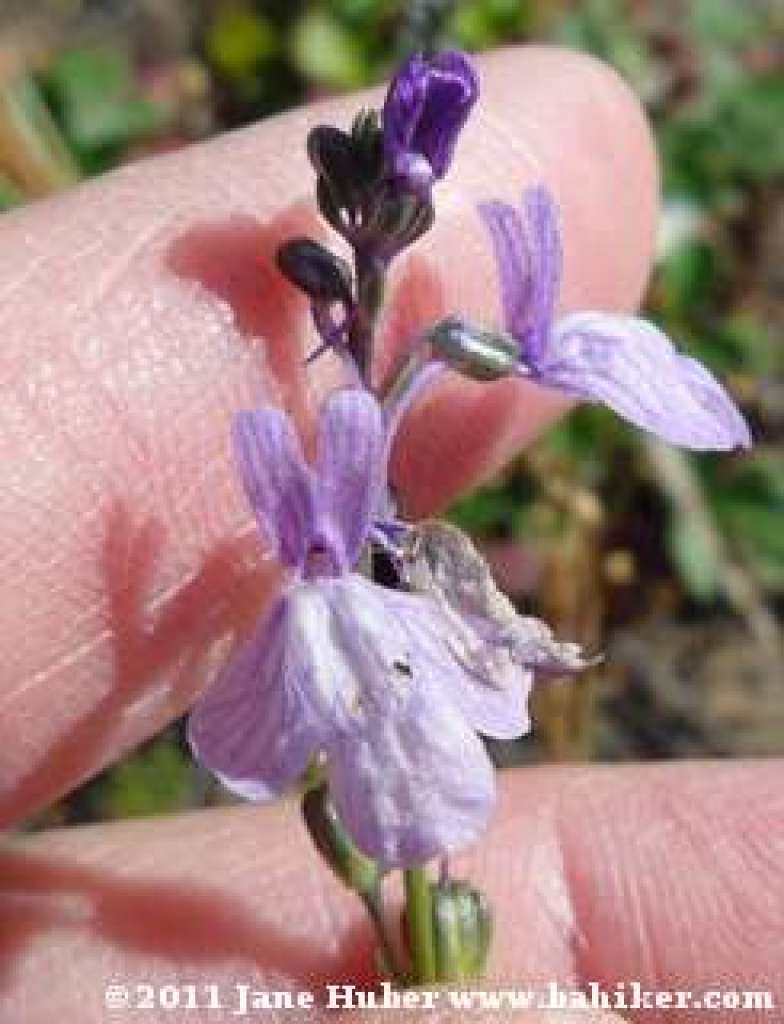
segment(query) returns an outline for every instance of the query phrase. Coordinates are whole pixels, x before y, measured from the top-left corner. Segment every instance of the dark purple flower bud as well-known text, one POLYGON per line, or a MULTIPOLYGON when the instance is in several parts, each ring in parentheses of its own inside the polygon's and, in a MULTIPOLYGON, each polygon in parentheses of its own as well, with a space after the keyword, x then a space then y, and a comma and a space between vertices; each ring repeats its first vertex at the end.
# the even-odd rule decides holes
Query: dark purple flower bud
POLYGON ((400 69, 390 85, 383 108, 383 127, 385 156, 388 170, 393 177, 405 182, 407 188, 421 196, 426 195, 435 180, 442 178, 448 170, 457 138, 477 98, 478 92, 478 74, 461 51, 444 51, 431 59, 416 53, 400 69))
POLYGON ((351 271, 347 263, 313 239, 307 238, 293 238, 282 244, 278 249, 276 255, 276 262, 282 274, 314 300, 339 301, 348 305, 351 301, 351 271))

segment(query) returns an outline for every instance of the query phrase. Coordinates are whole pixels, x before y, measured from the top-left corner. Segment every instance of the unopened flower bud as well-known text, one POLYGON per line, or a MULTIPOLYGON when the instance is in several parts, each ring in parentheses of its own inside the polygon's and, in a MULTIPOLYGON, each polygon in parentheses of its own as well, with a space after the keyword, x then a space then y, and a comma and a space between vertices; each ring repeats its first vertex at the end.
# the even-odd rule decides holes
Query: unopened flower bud
POLYGON ((367 223, 368 234, 379 239, 406 239, 422 212, 423 205, 419 199, 410 193, 402 193, 387 187, 378 196, 367 223))
POLYGON ((308 238, 295 238, 281 245, 277 250, 276 259, 279 268, 286 278, 315 300, 337 300, 347 303, 351 302, 351 272, 347 263, 317 242, 308 238))
POLYGON ((378 864, 359 850, 354 843, 339 818, 325 783, 306 792, 302 801, 302 814, 312 840, 326 862, 346 886, 362 896, 368 896, 376 892, 381 880, 382 872, 378 864))
POLYGON ((448 317, 434 325, 428 335, 428 340, 439 357, 452 367, 470 378, 483 381, 495 380, 515 374, 519 363, 519 344, 516 339, 508 335, 482 330, 457 317, 448 317))
POLYGON ((485 897, 464 881, 448 881, 436 883, 431 885, 437 977, 439 981, 456 982, 478 978, 482 975, 491 943, 493 926, 492 911, 485 897))
POLYGON ((363 174, 362 161, 357 158, 356 147, 352 136, 330 125, 319 125, 312 129, 307 139, 307 153, 319 177, 318 197, 320 209, 328 221, 341 230, 340 226, 334 223, 336 212, 344 210, 351 214, 360 208, 366 185, 363 174))
POLYGON ((384 149, 390 175, 406 188, 424 198, 435 180, 443 178, 449 168, 457 139, 478 96, 478 81, 476 73, 466 55, 459 51, 445 51, 431 58, 418 54, 412 56, 401 68, 389 86, 383 110, 384 149))
POLYGON ((366 186, 371 187, 382 177, 384 167, 383 133, 381 129, 379 113, 371 109, 364 109, 357 114, 352 124, 351 134, 354 150, 355 159, 361 170, 362 179, 366 186))

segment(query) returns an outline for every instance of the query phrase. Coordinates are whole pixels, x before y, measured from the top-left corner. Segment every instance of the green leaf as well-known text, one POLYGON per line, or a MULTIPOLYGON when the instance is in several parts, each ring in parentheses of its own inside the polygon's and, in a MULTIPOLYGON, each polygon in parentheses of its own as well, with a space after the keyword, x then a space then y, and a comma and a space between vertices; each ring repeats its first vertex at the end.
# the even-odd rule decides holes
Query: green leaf
POLYGON ((693 315, 695 307, 704 305, 712 299, 723 278, 720 258, 715 247, 699 239, 682 242, 673 248, 662 264, 659 273, 659 286, 664 310, 668 315, 678 318, 685 315, 693 315))
POLYGON ((692 0, 686 8, 691 28, 702 45, 740 46, 753 43, 764 29, 764 19, 757 4, 738 2, 738 0, 692 0))
POLYGON ((449 519, 462 529, 475 535, 484 536, 504 534, 513 535, 517 532, 524 507, 523 498, 517 494, 508 485, 484 488, 457 502, 450 510, 449 519))
POLYGON ((134 81, 132 69, 127 54, 120 50, 108 47, 67 50, 59 56, 46 76, 46 86, 60 117, 67 138, 81 159, 85 169, 94 173, 116 162, 118 151, 132 142, 152 135, 162 128, 165 118, 163 109, 141 97, 134 81))
POLYGON ((531 31, 533 19, 532 4, 516 0, 464 0, 456 8, 449 22, 449 30, 459 44, 464 47, 472 50, 489 48, 495 44, 523 38, 531 31))
POLYGON ((749 79, 744 79, 725 96, 717 114, 720 137, 726 156, 738 173, 755 180, 763 180, 784 172, 784 79, 777 73, 749 79))

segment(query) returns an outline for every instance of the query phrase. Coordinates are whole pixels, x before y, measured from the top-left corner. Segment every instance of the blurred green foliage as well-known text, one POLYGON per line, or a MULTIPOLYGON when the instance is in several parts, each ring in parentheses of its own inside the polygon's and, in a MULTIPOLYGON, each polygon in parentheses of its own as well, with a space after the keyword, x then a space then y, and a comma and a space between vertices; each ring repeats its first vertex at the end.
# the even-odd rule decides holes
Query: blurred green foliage
POLYGON ((120 48, 104 46, 69 50, 58 54, 42 78, 44 89, 67 142, 85 174, 99 173, 114 166, 131 144, 160 133, 166 125, 166 111, 141 95, 128 54, 120 48))
POLYGON ((23 201, 23 195, 19 187, 11 180, 6 175, 0 174, 0 213, 8 210, 20 205, 23 201))
POLYGON ((112 818, 142 816, 178 810, 188 806, 191 801, 193 788, 190 759, 168 739, 153 742, 128 758, 107 775, 98 795, 97 808, 100 817, 112 818))

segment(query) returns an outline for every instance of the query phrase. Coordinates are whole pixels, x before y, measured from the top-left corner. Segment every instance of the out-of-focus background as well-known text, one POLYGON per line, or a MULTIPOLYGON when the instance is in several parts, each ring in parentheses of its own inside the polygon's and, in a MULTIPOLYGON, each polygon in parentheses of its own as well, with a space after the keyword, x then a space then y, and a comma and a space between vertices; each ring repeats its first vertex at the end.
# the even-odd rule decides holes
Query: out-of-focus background
MULTIPOLYGON (((657 264, 646 313, 721 376, 751 421, 756 444, 751 453, 733 457, 691 456, 662 447, 601 410, 583 407, 522 456, 496 483, 457 505, 452 514, 483 546, 503 587, 526 609, 544 615, 560 634, 606 653, 605 663, 576 682, 554 683, 537 693, 537 733, 515 744, 493 745, 498 761, 784 754, 784 676, 780 626, 784 604, 784 77, 784 10, 778 0, 428 0, 333 0, 2 0, 0 7, 0 209, 12 208, 125 162, 194 141, 322 95, 378 82, 410 51, 449 44, 477 51, 512 41, 553 41, 591 52, 612 63, 646 103, 663 160, 665 199, 657 264)), ((168 811, 225 798, 190 761, 178 723, 46 813, 37 823, 56 824, 168 811)))

